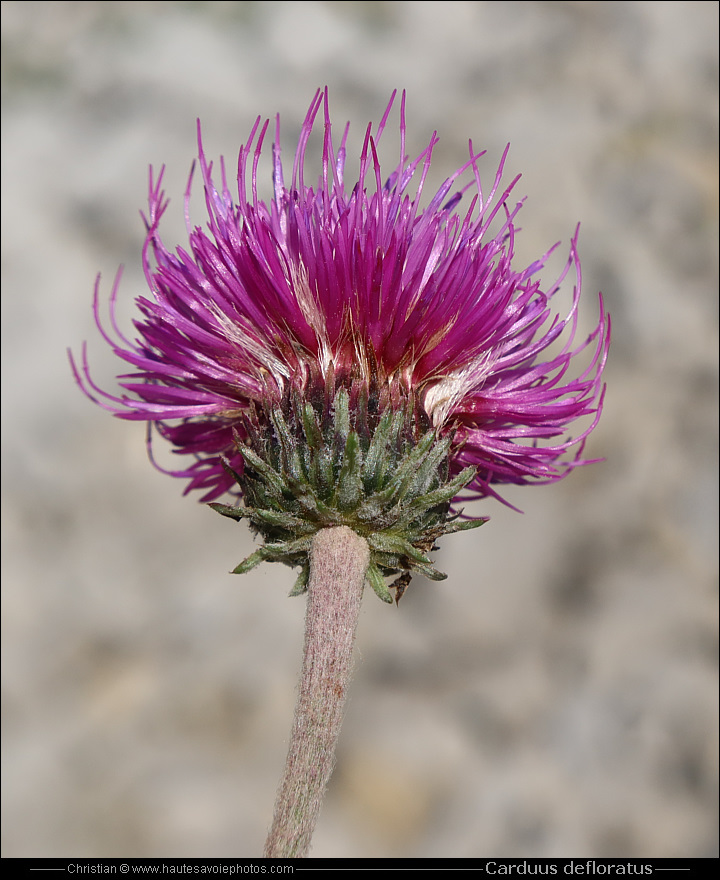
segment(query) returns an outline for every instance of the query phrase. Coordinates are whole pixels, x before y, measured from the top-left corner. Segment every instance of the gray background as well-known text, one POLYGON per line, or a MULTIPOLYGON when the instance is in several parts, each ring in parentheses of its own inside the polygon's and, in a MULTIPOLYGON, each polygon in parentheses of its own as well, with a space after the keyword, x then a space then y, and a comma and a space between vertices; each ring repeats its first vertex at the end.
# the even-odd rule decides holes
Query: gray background
POLYGON ((259 856, 291 727, 305 601, 286 599, 293 574, 268 565, 241 579, 226 574, 252 547, 247 531, 181 495, 182 484, 153 470, 145 458, 142 426, 113 419, 86 401, 73 384, 64 350, 88 338, 95 377, 110 386, 118 366, 93 328, 89 302, 97 270, 106 295, 118 263, 127 266, 121 293, 124 326, 144 285, 139 268, 147 164, 166 164, 171 207, 164 230, 167 242, 183 242, 182 194, 195 147, 195 117, 202 116, 207 153, 233 160, 255 117, 280 112, 289 149, 315 88, 329 84, 334 122, 352 121, 355 153, 368 120, 378 121, 393 87, 408 89, 408 151, 417 154, 437 128, 435 183, 465 160, 468 136, 489 150, 481 168, 489 178, 506 141, 513 143, 506 174, 524 173, 519 262, 531 260, 583 222, 580 244, 585 286, 584 327, 596 320, 596 291, 604 291, 615 323, 605 413, 588 451, 606 459, 557 485, 509 492, 524 516, 488 501, 475 507, 493 518, 480 532, 448 537, 436 559, 451 577, 443 584, 415 581, 398 610, 366 596, 359 629, 358 658, 336 769, 312 849, 316 856, 699 856, 716 854, 717 706, 716 668, 717 4, 713 2, 3 2, 3 21, 3 856, 259 856))

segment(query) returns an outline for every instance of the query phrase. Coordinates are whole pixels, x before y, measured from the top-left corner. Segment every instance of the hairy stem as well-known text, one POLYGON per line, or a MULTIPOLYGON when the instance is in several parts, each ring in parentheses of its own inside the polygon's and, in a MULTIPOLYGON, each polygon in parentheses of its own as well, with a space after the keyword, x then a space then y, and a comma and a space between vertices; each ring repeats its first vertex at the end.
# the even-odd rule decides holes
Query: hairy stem
POLYGON ((352 652, 369 555, 367 542, 349 528, 342 526, 320 530, 316 535, 311 547, 304 652, 299 694, 285 771, 277 795, 273 821, 266 843, 264 856, 274 858, 303 857, 307 855, 325 790, 333 768, 352 662, 352 652))

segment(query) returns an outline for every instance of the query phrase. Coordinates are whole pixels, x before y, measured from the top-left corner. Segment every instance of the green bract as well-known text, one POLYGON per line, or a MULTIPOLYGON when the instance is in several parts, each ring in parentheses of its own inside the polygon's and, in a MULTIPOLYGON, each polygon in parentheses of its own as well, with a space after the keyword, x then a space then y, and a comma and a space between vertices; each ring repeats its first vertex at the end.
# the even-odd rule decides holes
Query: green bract
POLYGON ((264 560, 302 567, 291 595, 306 592, 309 574, 309 552, 313 536, 322 528, 345 525, 366 539, 372 555, 366 578, 382 601, 393 602, 384 577, 399 574, 392 585, 399 600, 415 572, 437 581, 447 577, 434 567, 428 555, 441 535, 482 525, 488 519, 460 520, 450 513, 450 502, 473 477, 476 469, 470 466, 449 479, 448 454, 453 436, 438 437, 421 408, 410 398, 380 401, 364 387, 358 391, 341 387, 332 393, 325 391, 308 398, 293 390, 283 401, 251 412, 245 420, 247 443, 236 437, 237 448, 245 463, 242 475, 226 465, 242 489, 244 506, 232 507, 215 503, 209 505, 219 513, 237 520, 246 519, 266 543, 236 567, 233 573, 245 573, 264 560))

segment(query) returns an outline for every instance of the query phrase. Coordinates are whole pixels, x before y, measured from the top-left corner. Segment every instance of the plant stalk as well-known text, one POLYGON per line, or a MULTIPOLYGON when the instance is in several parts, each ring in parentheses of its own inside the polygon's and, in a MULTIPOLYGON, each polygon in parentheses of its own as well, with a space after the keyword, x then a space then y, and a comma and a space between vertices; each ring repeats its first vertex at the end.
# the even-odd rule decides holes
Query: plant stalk
POLYGON ((306 857, 326 787, 333 769, 352 663, 352 652, 369 556, 368 542, 348 527, 341 526, 323 529, 316 534, 311 547, 304 652, 299 694, 285 769, 276 800, 273 821, 265 846, 264 857, 277 858, 306 857))

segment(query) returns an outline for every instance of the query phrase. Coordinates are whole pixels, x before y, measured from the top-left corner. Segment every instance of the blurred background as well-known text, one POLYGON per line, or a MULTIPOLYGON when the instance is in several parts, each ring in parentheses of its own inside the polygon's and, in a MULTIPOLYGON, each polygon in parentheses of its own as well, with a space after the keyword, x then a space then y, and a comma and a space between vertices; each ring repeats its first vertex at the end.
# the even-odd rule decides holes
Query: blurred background
MULTIPOLYGON (((3 856, 260 856, 291 725, 303 630, 304 599, 287 599, 294 574, 269 564, 242 578, 227 574, 253 547, 248 531, 181 494, 183 484, 155 471, 146 460, 143 425, 114 420, 83 397, 73 383, 65 351, 87 339, 94 377, 109 388, 119 367, 94 328, 90 305, 96 272, 107 296, 118 264, 124 264, 120 315, 128 329, 134 297, 145 291, 140 265, 148 164, 167 165, 166 190, 173 199, 162 231, 166 243, 185 243, 182 196, 195 150, 195 118, 202 117, 206 154, 233 162, 256 117, 281 113, 287 160, 315 88, 328 84, 336 129, 351 119, 353 156, 369 120, 379 121, 393 88, 407 89, 408 153, 420 152, 436 128, 435 184, 466 159, 468 138, 489 151, 480 168, 489 179, 508 140, 507 179, 523 172, 518 262, 528 263, 561 239, 560 267, 578 220, 584 285, 583 327, 593 326, 601 289, 614 319, 605 416, 588 444, 588 454, 606 459, 556 485, 507 492, 523 515, 488 500, 469 512, 493 516, 481 531, 446 537, 435 560, 450 578, 439 585, 416 578, 398 609, 366 596, 357 640, 357 663, 335 772, 315 837, 314 856, 688 857, 717 855, 717 3, 700 2, 2 2, 3 677, 3 856)), ((202 198, 195 199, 194 221, 204 223, 202 198)))

